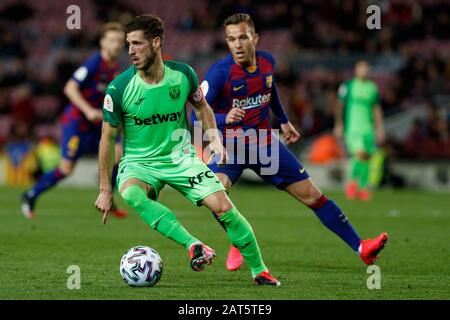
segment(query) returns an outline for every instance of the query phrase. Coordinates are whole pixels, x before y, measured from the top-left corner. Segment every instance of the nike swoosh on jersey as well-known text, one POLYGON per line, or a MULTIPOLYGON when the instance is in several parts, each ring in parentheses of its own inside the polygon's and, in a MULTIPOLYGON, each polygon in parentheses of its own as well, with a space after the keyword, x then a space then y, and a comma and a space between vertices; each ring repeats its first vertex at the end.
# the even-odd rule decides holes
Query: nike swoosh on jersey
POLYGON ((233 91, 237 91, 244 87, 246 85, 240 85, 242 86, 233 87, 233 91))
POLYGON ((302 174, 305 172, 305 168, 302 168, 298 171, 302 174))

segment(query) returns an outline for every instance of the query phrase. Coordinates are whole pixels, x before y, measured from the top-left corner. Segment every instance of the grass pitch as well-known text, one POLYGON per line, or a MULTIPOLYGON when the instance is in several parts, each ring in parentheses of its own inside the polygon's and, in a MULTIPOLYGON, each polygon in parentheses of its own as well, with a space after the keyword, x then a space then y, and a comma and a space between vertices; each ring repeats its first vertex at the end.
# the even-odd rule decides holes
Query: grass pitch
POLYGON ((42 196, 37 205, 37 219, 31 222, 23 218, 19 209, 19 199, 22 189, 0 188, 0 299, 270 299, 450 299, 450 195, 418 191, 377 191, 372 202, 348 202, 339 191, 326 193, 340 205, 361 237, 374 237, 384 230, 390 234, 390 242, 377 263, 381 271, 381 289, 368 289, 366 285, 369 276, 366 265, 342 241, 324 227, 311 211, 286 194, 271 187, 237 185, 232 191, 231 198, 252 225, 258 239, 265 262, 282 283, 280 288, 254 286, 247 266, 236 272, 228 272, 224 266, 229 244, 226 234, 205 208, 197 208, 173 190, 163 191, 160 200, 175 212, 179 219, 190 232, 216 250, 217 258, 212 265, 197 273, 191 270, 186 250, 152 230, 132 211, 127 219, 110 218, 106 227, 101 222, 101 216, 94 207, 97 190, 57 187, 42 196), (164 270, 160 282, 154 288, 131 288, 124 283, 119 274, 119 260, 126 249, 136 245, 145 245, 155 248, 163 258, 164 270), (72 265, 80 266, 81 273, 81 290, 68 290, 67 285, 68 276, 67 268, 72 265))

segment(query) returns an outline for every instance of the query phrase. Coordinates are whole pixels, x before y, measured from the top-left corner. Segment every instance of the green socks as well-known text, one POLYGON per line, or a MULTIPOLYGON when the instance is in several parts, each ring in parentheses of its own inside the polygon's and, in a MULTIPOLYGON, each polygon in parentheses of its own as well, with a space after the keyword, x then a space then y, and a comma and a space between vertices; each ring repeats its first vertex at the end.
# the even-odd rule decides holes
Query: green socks
POLYGON ((169 238, 184 246, 189 250, 190 245, 198 241, 198 239, 194 238, 181 224, 176 217, 168 208, 161 204, 148 198, 144 190, 140 187, 136 185, 132 185, 125 188, 121 195, 126 202, 133 208, 134 208, 145 222, 151 226, 151 228, 169 238))
MULTIPOLYGON (((190 234, 180 223, 172 212, 166 207, 156 201, 150 200, 143 189, 136 185, 132 185, 124 189, 121 195, 128 204, 137 211, 141 218, 155 230, 189 249, 190 245, 199 241, 190 234)), ((268 270, 262 259, 259 247, 253 231, 250 225, 234 206, 233 208, 221 216, 220 219, 225 225, 230 240, 233 245, 238 248, 246 261, 250 266, 253 278, 260 273, 268 270)))
POLYGON ((241 253, 246 261, 250 265, 252 276, 254 277, 260 273, 268 270, 262 259, 259 247, 255 236, 251 226, 235 207, 234 207, 225 213, 219 218, 225 225, 228 236, 231 242, 241 253))
POLYGON ((354 157, 353 156, 350 160, 349 173, 349 180, 352 181, 357 181, 359 176, 359 164, 360 162, 358 158, 354 157))
POLYGON ((362 161, 356 158, 357 157, 352 157, 350 163, 350 181, 357 181, 358 183, 358 187, 363 189, 367 187, 369 176, 369 161, 362 161))
POLYGON ((367 188, 369 176, 369 161, 360 161, 360 169, 359 186, 362 190, 363 189, 367 188))

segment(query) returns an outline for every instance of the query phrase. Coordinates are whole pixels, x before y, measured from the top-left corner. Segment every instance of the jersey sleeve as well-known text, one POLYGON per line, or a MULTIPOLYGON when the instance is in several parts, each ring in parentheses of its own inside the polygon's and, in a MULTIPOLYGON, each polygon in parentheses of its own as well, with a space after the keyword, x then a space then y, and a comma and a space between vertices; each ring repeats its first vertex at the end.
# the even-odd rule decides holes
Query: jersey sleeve
POLYGON ((287 115, 280 98, 279 95, 278 90, 275 84, 273 84, 271 97, 270 106, 270 107, 276 116, 280 124, 284 124, 288 122, 289 121, 287 115))
POLYGON ((191 104, 196 104, 200 103, 203 99, 204 97, 202 92, 199 86, 198 79, 198 77, 196 73, 191 66, 187 65, 186 66, 185 74, 188 79, 189 85, 189 90, 188 99, 191 104))
POLYGON ((73 81, 77 82, 80 87, 84 87, 85 85, 89 80, 96 71, 97 73, 98 67, 99 69, 100 64, 96 56, 89 59, 74 72, 71 78, 73 81))
POLYGON ((186 74, 188 79, 190 88, 189 95, 191 95, 195 93, 199 86, 198 81, 198 77, 196 73, 191 66, 187 65, 187 70, 186 74))
POLYGON ((221 65, 215 64, 207 72, 201 85, 202 90, 205 97, 209 105, 215 105, 220 97, 220 94, 225 84, 226 76, 226 72, 225 68, 221 68, 221 65))
POLYGON ((121 124, 122 118, 122 98, 120 92, 112 82, 107 88, 104 100, 103 107, 103 121, 109 123, 112 127, 117 127, 121 124))
MULTIPOLYGON (((284 124, 288 122, 289 121, 285 110, 280 98, 278 89, 274 82, 272 87, 271 94, 270 103, 270 107, 277 118, 280 124, 284 124)), ((265 51, 260 51, 256 52, 262 57, 269 61, 269 62, 272 66, 272 69, 275 70, 275 67, 276 63, 275 59, 269 52, 265 51)))
MULTIPOLYGON (((201 84, 201 88, 206 100, 210 106, 212 106, 214 111, 214 106, 218 104, 221 96, 221 93, 225 84, 227 74, 226 69, 220 64, 215 64, 208 70, 202 83, 201 84)), ((214 112, 216 122, 219 127, 226 125, 226 113, 220 113, 214 112)))
MULTIPOLYGON (((200 86, 202 93, 206 100, 209 105, 214 109, 214 104, 215 106, 220 98, 220 94, 222 90, 225 83, 225 70, 217 63, 210 68, 206 74, 204 79, 200 86)), ((226 113, 216 113, 215 111, 214 116, 215 114, 216 123, 218 127, 224 126, 226 123, 226 113)), ((197 120, 194 109, 193 111, 192 109, 190 119, 192 125, 197 120)))

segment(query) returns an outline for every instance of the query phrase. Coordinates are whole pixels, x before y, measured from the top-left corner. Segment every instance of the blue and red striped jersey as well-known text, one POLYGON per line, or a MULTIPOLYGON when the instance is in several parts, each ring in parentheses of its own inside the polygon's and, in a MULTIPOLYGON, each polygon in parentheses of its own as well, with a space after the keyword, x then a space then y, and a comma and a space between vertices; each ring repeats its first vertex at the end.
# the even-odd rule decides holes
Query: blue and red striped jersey
MULTIPOLYGON (((261 129, 271 129, 269 107, 273 111, 280 123, 287 123, 288 119, 286 113, 280 100, 276 86, 274 82, 274 74, 275 60, 273 56, 267 52, 263 51, 256 51, 256 58, 257 60, 256 67, 245 69, 235 62, 231 54, 213 64, 206 74, 204 80, 201 85, 203 92, 208 103, 214 111, 218 128, 226 138, 231 137, 226 135, 226 129, 239 129, 246 130, 252 128, 256 130, 261 129), (226 124, 225 120, 228 112, 235 107, 243 108, 246 112, 245 116, 241 121, 231 124, 226 124)), ((193 110, 191 116, 191 122, 197 119, 193 110)))
MULTIPOLYGON (((97 52, 87 59, 84 64, 79 67, 74 73, 71 78, 79 84, 79 88, 84 98, 95 108, 102 109, 104 94, 108 85, 119 73, 119 63, 108 64, 101 56, 100 52, 97 52)), ((82 112, 73 104, 69 103, 66 107, 61 119, 63 124, 73 121, 78 121, 78 129, 82 132, 88 131, 91 127, 101 126, 101 123, 97 124, 94 124, 87 120, 82 112)))

